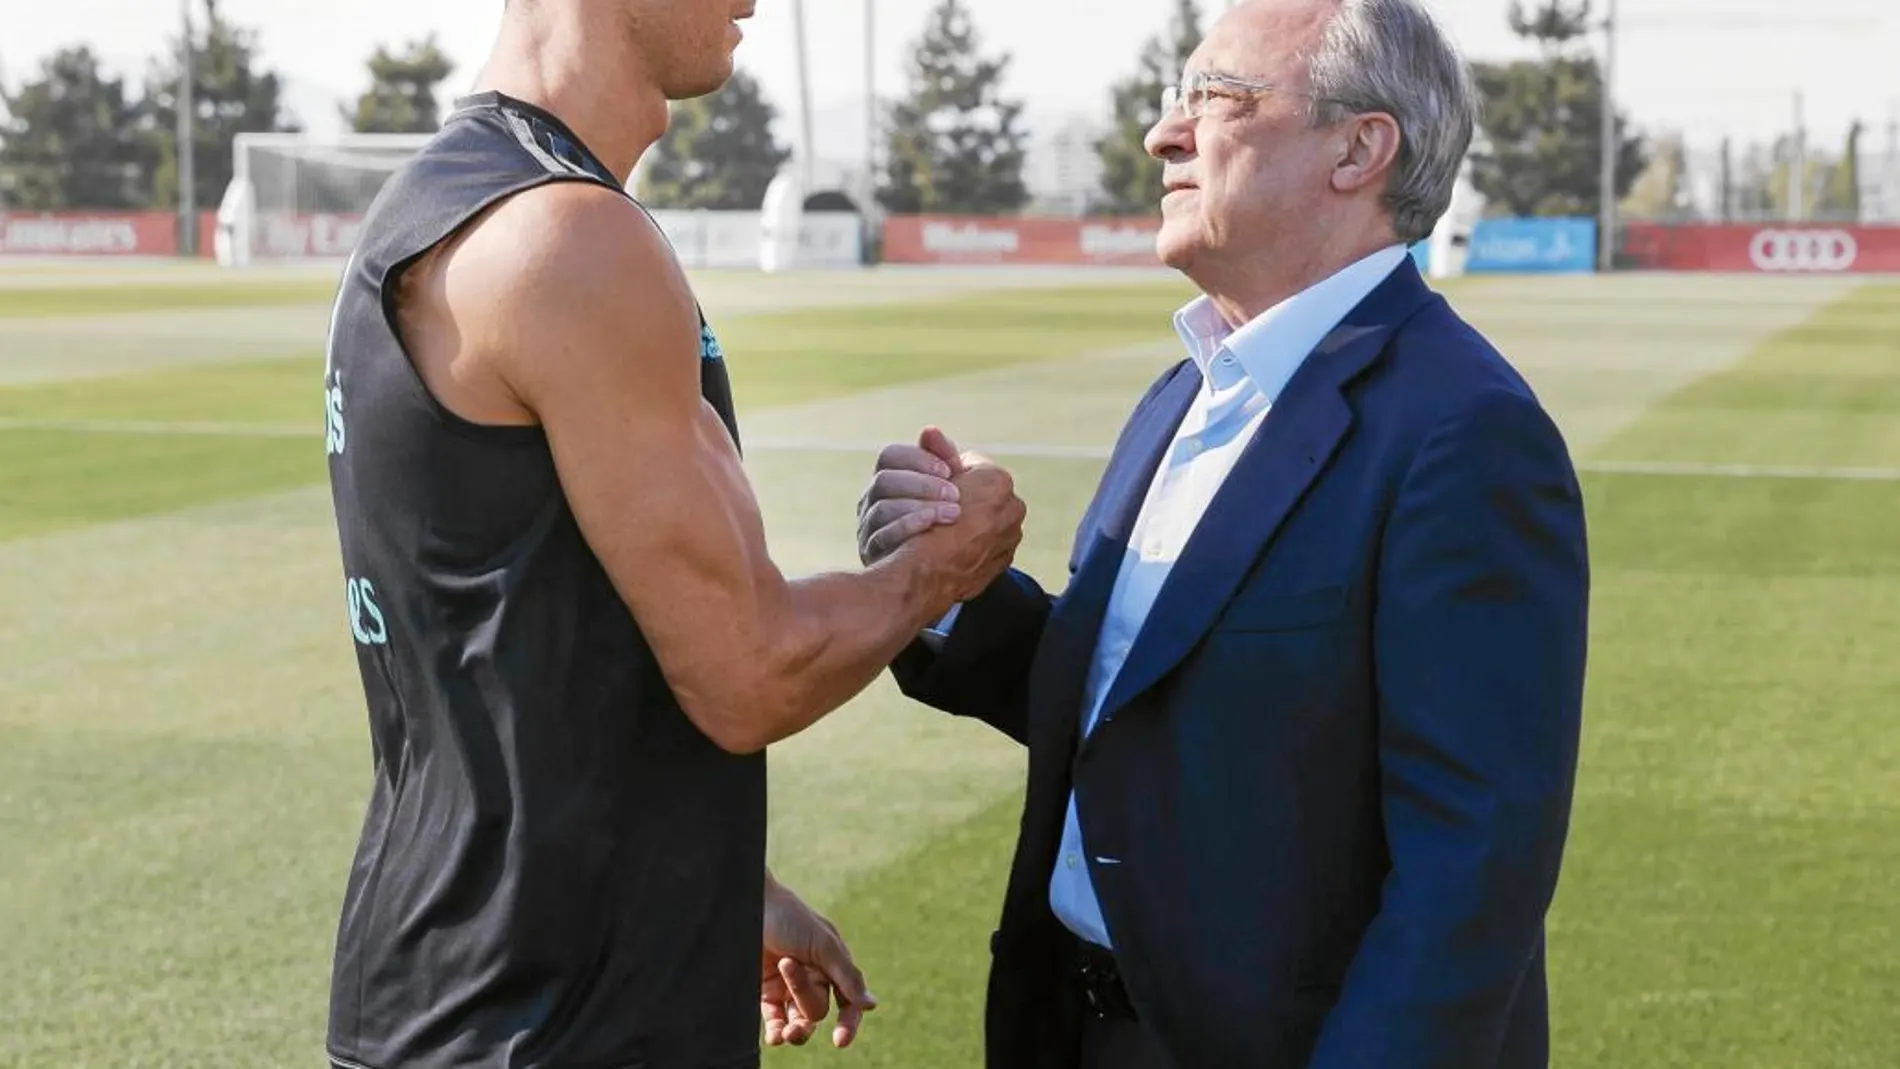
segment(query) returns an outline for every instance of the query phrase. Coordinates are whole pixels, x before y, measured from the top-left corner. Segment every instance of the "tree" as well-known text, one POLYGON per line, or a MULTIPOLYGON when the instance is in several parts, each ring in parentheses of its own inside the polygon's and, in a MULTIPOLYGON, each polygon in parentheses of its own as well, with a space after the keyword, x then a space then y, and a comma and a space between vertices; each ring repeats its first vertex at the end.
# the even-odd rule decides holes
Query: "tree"
POLYGON ((1175 81, 1203 37, 1196 0, 1177 0, 1176 11, 1166 34, 1150 38, 1142 50, 1136 72, 1111 89, 1114 115, 1112 131, 1097 143, 1096 150, 1103 167, 1101 182, 1103 199, 1097 210, 1112 215, 1137 215, 1157 213, 1164 192, 1161 165, 1146 150, 1144 138, 1161 117, 1160 99, 1165 87, 1175 81))
POLYGON ((771 128, 778 115, 758 80, 743 70, 736 70, 724 87, 712 94, 680 102, 673 109, 669 126, 640 172, 639 197, 653 208, 757 210, 763 202, 767 188, 793 153, 777 141, 771 128))
POLYGON ((1619 214, 1634 219, 1669 219, 1681 217, 1686 196, 1687 166, 1685 146, 1681 134, 1671 133, 1654 139, 1649 161, 1643 171, 1634 181, 1619 207, 1619 214))
POLYGON ((1774 185, 1780 146, 1769 149, 1758 143, 1751 143, 1741 152, 1732 181, 1730 215, 1743 220, 1758 220, 1771 217, 1774 213, 1774 185))
MULTIPOLYGON (((1858 219, 1858 143, 1862 132, 1857 120, 1849 130, 1845 154, 1838 157, 1824 149, 1809 149, 1802 154, 1800 213, 1803 218, 1836 219, 1858 219)), ((1794 218, 1796 206, 1793 185, 1796 166, 1793 140, 1785 136, 1777 140, 1772 150, 1770 168, 1766 171, 1763 181, 1767 212, 1775 218, 1794 218)))
POLYGON ((1863 124, 1857 119, 1850 124, 1843 157, 1829 175, 1823 188, 1822 198, 1828 208, 1844 218, 1858 221, 1861 213, 1860 192, 1860 141, 1865 129, 1863 124))
POLYGON ((148 205, 151 154, 135 134, 137 103, 128 97, 124 80, 106 77, 95 54, 85 46, 62 49, 43 62, 39 75, 5 98, 5 111, 11 117, 0 129, 0 171, 9 174, 8 204, 25 210, 98 209, 135 209, 148 205))
MULTIPOLYGON (((193 154, 195 201, 200 208, 216 207, 230 182, 233 169, 232 147, 237 134, 248 132, 294 132, 299 128, 282 109, 282 82, 277 74, 257 69, 256 34, 225 21, 218 9, 218 0, 204 0, 205 18, 202 36, 191 43, 194 114, 193 154)), ((155 147, 158 160, 154 178, 154 200, 160 207, 175 207, 179 201, 176 128, 180 80, 175 40, 165 59, 154 64, 148 84, 145 124, 146 136, 155 147)))
POLYGON ((396 55, 380 45, 367 62, 371 85, 358 99, 354 107, 341 109, 342 118, 358 133, 433 133, 440 127, 440 111, 435 89, 454 71, 454 65, 438 47, 432 33, 427 39, 409 43, 405 52, 396 55))
MULTIPOLYGON (((1494 211, 1514 216, 1595 216, 1600 209, 1603 84, 1599 63, 1583 43, 1592 25, 1590 0, 1543 0, 1535 10, 1526 11, 1520 0, 1513 0, 1509 22, 1514 33, 1539 45, 1541 57, 1500 64, 1478 63, 1472 66, 1483 107, 1483 137, 1472 155, 1472 182, 1494 211)), ((1619 116, 1619 136, 1615 151, 1613 196, 1622 198, 1645 165, 1643 140, 1630 132, 1619 116)))
POLYGON ((886 210, 901 213, 995 213, 1019 210, 1029 197, 1021 175, 1025 156, 1024 134, 1018 127, 1023 105, 1002 96, 1001 83, 1009 62, 1008 55, 986 58, 980 54, 981 42, 962 0, 940 0, 911 54, 907 95, 889 108, 887 166, 877 197, 886 210))

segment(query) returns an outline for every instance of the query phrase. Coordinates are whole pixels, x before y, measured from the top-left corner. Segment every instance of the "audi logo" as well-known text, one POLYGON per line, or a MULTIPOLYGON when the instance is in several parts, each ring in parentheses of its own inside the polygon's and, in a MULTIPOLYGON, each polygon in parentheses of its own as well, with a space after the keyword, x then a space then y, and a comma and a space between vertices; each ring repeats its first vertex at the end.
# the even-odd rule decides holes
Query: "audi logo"
POLYGON ((1757 269, 1766 272, 1842 272, 1851 268, 1857 258, 1858 248, 1854 237, 1846 231, 1836 230, 1765 230, 1756 234, 1750 244, 1750 257, 1757 269))

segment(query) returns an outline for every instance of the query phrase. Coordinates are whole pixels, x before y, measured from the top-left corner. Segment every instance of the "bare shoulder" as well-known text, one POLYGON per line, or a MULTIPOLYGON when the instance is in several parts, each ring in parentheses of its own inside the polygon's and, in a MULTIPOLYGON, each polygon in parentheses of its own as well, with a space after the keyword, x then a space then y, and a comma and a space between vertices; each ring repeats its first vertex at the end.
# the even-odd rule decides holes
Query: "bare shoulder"
POLYGON ((690 287, 665 238, 646 213, 620 193, 589 183, 560 181, 507 198, 467 226, 453 243, 443 246, 419 283, 435 291, 424 304, 439 307, 453 325, 452 333, 483 379, 493 379, 532 420, 538 396, 599 375, 648 377, 671 367, 697 373, 698 318, 690 287))
POLYGON ((645 292, 691 304, 687 283, 660 231, 639 207, 618 192, 590 183, 561 181, 517 194, 495 207, 471 230, 456 258, 472 296, 482 296, 513 311, 527 310, 521 306, 553 302, 572 306, 584 294, 645 292))

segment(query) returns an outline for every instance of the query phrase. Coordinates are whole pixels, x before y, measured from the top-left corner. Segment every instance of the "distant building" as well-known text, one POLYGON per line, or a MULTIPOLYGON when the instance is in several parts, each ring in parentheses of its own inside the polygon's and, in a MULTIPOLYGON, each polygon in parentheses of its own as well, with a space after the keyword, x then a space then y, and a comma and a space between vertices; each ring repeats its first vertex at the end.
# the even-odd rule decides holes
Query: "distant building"
POLYGON ((1032 208, 1036 213, 1075 216, 1085 214, 1099 195, 1102 167, 1094 145, 1105 133, 1100 124, 1087 115, 1072 112, 1064 115, 1052 115, 1032 126, 1025 163, 1024 180, 1031 196, 1032 208))
POLYGON ((1876 149, 1871 138, 1863 138, 1858 170, 1860 222, 1886 224, 1900 223, 1900 119, 1889 123, 1884 132, 1884 144, 1876 149))

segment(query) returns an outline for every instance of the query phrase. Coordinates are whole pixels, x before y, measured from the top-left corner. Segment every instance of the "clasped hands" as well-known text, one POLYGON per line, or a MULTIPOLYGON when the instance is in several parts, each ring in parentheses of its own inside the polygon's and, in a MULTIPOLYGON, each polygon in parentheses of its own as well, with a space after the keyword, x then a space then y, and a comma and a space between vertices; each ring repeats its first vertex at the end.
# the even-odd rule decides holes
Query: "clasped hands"
POLYGON ((879 454, 875 476, 859 502, 857 535, 861 562, 868 567, 914 544, 948 559, 958 574, 954 598, 958 602, 976 596, 1008 568, 1021 541, 1026 509, 1008 472, 980 454, 961 451, 940 429, 928 426, 915 444, 892 444, 879 454))

